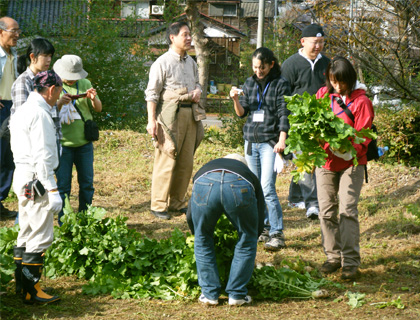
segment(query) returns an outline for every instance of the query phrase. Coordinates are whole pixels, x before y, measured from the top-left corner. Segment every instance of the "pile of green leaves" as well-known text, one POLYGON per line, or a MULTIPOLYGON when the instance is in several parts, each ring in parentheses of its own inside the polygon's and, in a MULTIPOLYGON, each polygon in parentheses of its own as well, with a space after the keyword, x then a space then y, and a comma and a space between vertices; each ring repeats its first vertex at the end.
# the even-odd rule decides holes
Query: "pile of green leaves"
POLYGON ((394 307, 398 309, 405 309, 406 306, 404 304, 401 300, 401 298, 399 295, 398 298, 395 300, 388 301, 382 302, 373 303, 369 304, 372 305, 379 309, 382 309, 388 307, 394 307))
POLYGON ((76 213, 69 210, 68 202, 65 207, 66 210, 61 228, 56 228, 55 239, 46 256, 47 276, 70 275, 74 274, 78 277, 88 279, 89 283, 83 287, 83 292, 89 294, 103 294, 108 293, 117 298, 151 298, 172 299, 178 296, 197 295, 199 291, 196 272, 192 238, 186 238, 182 232, 175 228, 171 238, 159 241, 143 237, 136 231, 128 228, 123 217, 111 218, 105 218, 105 209, 92 207, 85 212, 76 213))
POLYGON ((4 290, 9 281, 13 279, 15 267, 13 256, 13 246, 15 246, 19 228, 18 226, 15 226, 11 228, 1 228, 0 231, 0 290, 4 290))
POLYGON ((221 286, 224 288, 228 281, 232 259, 234 255, 235 246, 238 240, 238 233, 230 222, 225 215, 222 215, 219 220, 216 226, 214 234, 214 243, 216 256, 216 260, 218 268, 221 286))
MULTIPOLYGON (((86 212, 73 212, 66 198, 62 228, 55 227, 55 240, 46 254, 45 266, 46 276, 53 277, 74 275, 90 281, 82 289, 85 294, 110 294, 116 298, 157 298, 161 299, 194 298, 198 296, 201 290, 198 284, 194 252, 194 237, 175 228, 170 238, 158 241, 144 237, 133 229, 128 228, 125 217, 112 218, 106 217, 106 210, 90 206, 86 212)), ((325 284, 325 280, 314 280, 308 273, 302 274, 288 268, 277 269, 268 266, 255 270, 249 289, 257 292, 256 298, 279 300, 288 297, 310 298, 315 296, 311 293, 325 284)), ((231 262, 238 237, 236 231, 225 215, 222 215, 217 224, 214 235, 216 258, 222 287, 225 287, 229 276, 231 262)), ((17 237, 17 227, 0 229, 1 240, 0 245, 2 280, 6 285, 11 279, 14 269, 12 249, 17 237)))
POLYGON ((357 153, 352 143, 359 144, 365 141, 365 138, 376 138, 376 134, 369 129, 364 129, 357 131, 351 126, 345 123, 343 119, 337 117, 330 108, 331 101, 328 95, 322 99, 316 99, 315 95, 310 96, 306 91, 303 95, 296 95, 285 98, 291 113, 289 117, 290 126, 288 139, 286 141, 286 146, 285 153, 295 153, 296 157, 293 161, 297 167, 292 173, 295 182, 303 178, 305 172, 310 173, 317 167, 324 165, 328 154, 322 148, 320 144, 328 141, 331 149, 336 150, 342 153, 351 152, 354 165, 358 164, 356 155, 357 153))
POLYGON ((311 277, 309 273, 302 274, 292 269, 283 267, 279 269, 269 266, 265 266, 258 269, 255 269, 251 281, 251 288, 257 292, 255 298, 266 299, 281 300, 285 298, 299 298, 301 299, 316 298, 316 292, 329 282, 325 279, 317 280, 311 277))

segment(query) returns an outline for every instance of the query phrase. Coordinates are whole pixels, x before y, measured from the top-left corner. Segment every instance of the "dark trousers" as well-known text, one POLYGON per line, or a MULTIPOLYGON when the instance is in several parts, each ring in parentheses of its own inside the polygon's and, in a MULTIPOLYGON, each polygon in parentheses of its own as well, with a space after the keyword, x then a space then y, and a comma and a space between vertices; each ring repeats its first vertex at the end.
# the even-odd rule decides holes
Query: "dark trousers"
MULTIPOLYGON (((1 200, 2 201, 7 198, 10 188, 11 188, 14 169, 13 155, 11 150, 10 139, 8 138, 1 138, 0 140, 0 204, 2 208, 1 200)), ((8 100, 1 100, 0 102, 5 106, 0 109, 0 126, 10 115, 10 110, 12 105, 12 101, 8 100)))
POLYGON ((288 201, 291 203, 297 203, 303 201, 305 202, 305 207, 307 211, 310 207, 314 207, 319 208, 318 203, 316 181, 316 177, 315 173, 311 174, 305 173, 305 180, 299 180, 298 183, 293 182, 293 178, 290 184, 288 201))

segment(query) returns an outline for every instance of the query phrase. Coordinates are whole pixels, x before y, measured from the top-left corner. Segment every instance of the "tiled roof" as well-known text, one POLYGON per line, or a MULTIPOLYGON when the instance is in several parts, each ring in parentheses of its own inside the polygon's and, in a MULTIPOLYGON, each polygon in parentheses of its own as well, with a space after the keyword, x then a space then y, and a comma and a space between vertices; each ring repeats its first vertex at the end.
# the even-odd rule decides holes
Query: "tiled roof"
MULTIPOLYGON (((242 2, 241 6, 242 12, 242 16, 245 17, 258 17, 259 2, 242 2)), ((274 17, 274 1, 270 1, 272 2, 266 2, 265 5, 265 17, 272 18, 274 17)))
POLYGON ((40 29, 51 34, 59 34, 60 32, 58 26, 67 23, 71 23, 72 27, 79 28, 85 21, 81 19, 71 19, 70 13, 76 11, 72 8, 77 8, 78 12, 86 13, 88 4, 88 1, 84 0, 9 0, 8 9, 7 14, 18 22, 20 27, 24 33, 28 34, 40 29))

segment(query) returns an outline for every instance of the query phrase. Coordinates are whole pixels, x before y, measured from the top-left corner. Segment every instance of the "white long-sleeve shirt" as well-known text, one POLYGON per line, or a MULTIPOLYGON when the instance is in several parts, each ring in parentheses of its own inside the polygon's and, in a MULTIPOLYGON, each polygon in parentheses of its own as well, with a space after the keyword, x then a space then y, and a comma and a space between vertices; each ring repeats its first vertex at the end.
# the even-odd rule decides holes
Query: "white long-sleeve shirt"
POLYGON ((52 108, 38 92, 31 92, 27 100, 21 107, 17 109, 10 121, 11 145, 15 164, 17 169, 21 166, 33 171, 46 189, 50 190, 58 188, 54 177, 54 169, 58 167, 59 162, 57 144, 56 131, 51 112, 52 108))

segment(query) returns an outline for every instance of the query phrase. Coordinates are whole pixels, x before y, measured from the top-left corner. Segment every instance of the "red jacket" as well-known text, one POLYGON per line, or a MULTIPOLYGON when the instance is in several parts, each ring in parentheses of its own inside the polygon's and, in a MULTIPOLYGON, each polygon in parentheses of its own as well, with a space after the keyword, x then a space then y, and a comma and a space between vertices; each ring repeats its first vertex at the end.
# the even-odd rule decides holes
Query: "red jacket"
MULTIPOLYGON (((334 95, 340 97, 338 93, 330 94, 332 109, 336 116, 343 119, 345 123, 350 125, 359 131, 363 128, 370 128, 374 118, 374 113, 372 103, 366 95, 365 90, 357 88, 346 98, 345 103, 354 116, 354 124, 353 122, 333 98, 334 95)), ((353 160, 348 161, 336 156, 330 151, 328 142, 322 146, 328 155, 326 163, 323 167, 331 171, 341 171, 346 169, 353 165, 353 160)), ((367 139, 361 144, 353 144, 353 145, 357 152, 357 157, 359 165, 365 165, 367 162, 366 152, 367 154, 367 147, 371 139, 367 139)), ((315 96, 318 98, 323 98, 327 93, 327 87, 321 87, 315 96)))

